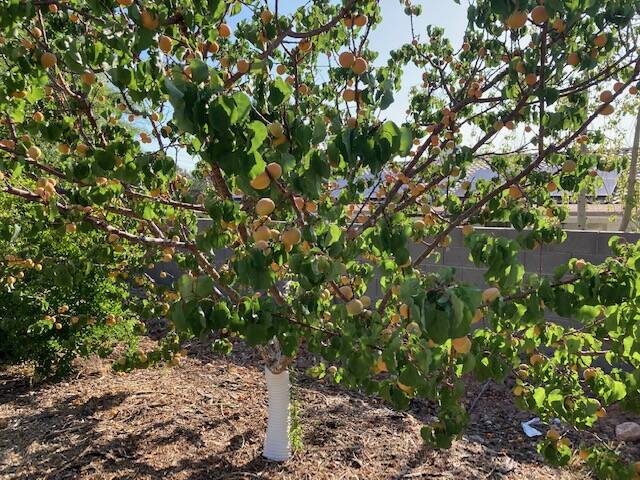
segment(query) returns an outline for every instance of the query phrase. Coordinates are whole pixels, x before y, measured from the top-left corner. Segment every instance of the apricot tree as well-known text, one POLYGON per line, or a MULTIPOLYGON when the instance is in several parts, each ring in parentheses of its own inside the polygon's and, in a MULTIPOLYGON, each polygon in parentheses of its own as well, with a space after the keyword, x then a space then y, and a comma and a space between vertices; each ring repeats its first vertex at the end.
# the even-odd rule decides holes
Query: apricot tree
MULTIPOLYGON (((174 328, 162 350, 127 356, 117 366, 124 370, 163 359, 177 361, 178 337, 218 334, 214 347, 227 349, 229 336, 243 337, 264 359, 271 403, 264 456, 283 461, 291 455, 287 438, 288 370, 301 346, 323 359, 311 373, 381 397, 401 409, 417 396, 437 405, 438 419, 421 429, 425 442, 447 448, 467 424, 462 376, 501 380, 515 375, 517 403, 546 419, 558 418, 571 427, 589 429, 612 403, 638 410, 640 381, 639 288, 640 246, 613 240, 611 258, 596 266, 575 258, 550 277, 526 273, 517 252, 565 239, 561 223, 568 213, 551 195, 557 189, 572 193, 598 183, 599 158, 580 146, 599 142, 597 117, 611 114, 620 96, 636 93, 640 72, 637 38, 638 1, 477 0, 468 8, 468 25, 462 45, 452 45, 440 28, 408 31, 406 41, 383 62, 370 47, 370 35, 383 21, 377 0, 313 0, 284 15, 284 2, 206 0, 0 1, 1 192, 39 205, 50 224, 103 232, 109 249, 130 243, 145 246, 151 264, 178 261, 185 273, 169 288, 155 284, 144 269, 130 272, 147 291, 147 314, 166 315, 174 328), (459 282, 452 271, 426 272, 421 265, 447 247, 455 229, 462 229, 471 259, 486 268, 487 289, 459 282), (384 116, 400 89, 405 68, 419 68, 423 81, 413 88, 405 120, 397 123, 384 116), (198 173, 211 187, 194 197, 184 176, 176 175, 177 158, 187 154, 199 160, 198 173), (498 221, 519 231, 517 239, 496 238, 473 228, 498 221), (523 142, 507 154, 499 148, 502 133, 517 131, 523 142), (492 171, 492 178, 475 179, 467 172, 480 160, 492 171), (547 311, 575 319, 577 327, 562 326, 546 320, 547 311), (370 299, 366 290, 376 281, 383 296, 370 299), (45 155, 43 145, 55 146, 61 155, 45 155)), ((551 431, 540 447, 546 458, 562 465, 579 453, 604 478, 633 477, 633 468, 602 448, 582 449, 571 444, 563 432, 551 431)), ((412 23, 423 7, 408 0, 399 3, 412 23)))
POLYGON ((100 231, 93 231, 65 234, 65 224, 59 221, 56 229, 43 214, 42 210, 37 203, 22 202, 19 197, 0 195, 0 250, 4 259, 0 264, 0 277, 4 281, 0 293, 0 364, 17 364, 28 362, 36 379, 58 378, 69 373, 77 356, 110 355, 116 345, 136 351, 140 333, 145 329, 135 313, 137 296, 130 296, 127 282, 112 282, 113 276, 126 274, 127 269, 118 270, 118 265, 124 261, 128 264, 144 257, 144 250, 138 247, 117 252, 105 245, 100 231))

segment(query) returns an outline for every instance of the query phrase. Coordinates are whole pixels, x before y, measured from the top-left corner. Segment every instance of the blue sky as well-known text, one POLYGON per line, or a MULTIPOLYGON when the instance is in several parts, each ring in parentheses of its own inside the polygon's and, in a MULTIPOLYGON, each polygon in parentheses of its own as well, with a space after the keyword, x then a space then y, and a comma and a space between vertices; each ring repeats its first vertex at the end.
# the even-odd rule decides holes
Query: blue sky
MULTIPOLYGON (((426 27, 430 24, 435 26, 444 27, 446 35, 451 41, 454 46, 461 45, 467 23, 466 14, 466 6, 457 4, 452 0, 424 0, 420 2, 415 2, 423 5, 423 13, 418 17, 414 17, 414 30, 424 40, 426 33, 426 27)), ((403 11, 398 0, 381 0, 383 22, 371 36, 372 49, 380 53, 380 60, 386 62, 389 51, 396 49, 411 40, 410 19, 403 11)), ((403 79, 403 89, 396 97, 394 104, 386 111, 386 116, 395 121, 401 121, 408 106, 408 92, 410 87, 420 82, 421 73, 415 66, 406 69, 403 79)))
MULTIPOLYGON (((452 0, 414 0, 414 3, 423 5, 423 13, 418 17, 414 17, 414 30, 424 41, 427 25, 443 27, 446 35, 455 47, 461 45, 467 23, 466 13, 468 2, 463 0, 459 6, 452 0)), ((410 19, 403 11, 404 9, 399 0, 381 0, 383 22, 370 35, 371 49, 380 53, 376 64, 386 63, 390 51, 398 48, 411 40, 410 19)), ((411 87, 419 83, 421 79, 421 72, 416 67, 408 66, 405 70, 402 90, 395 95, 395 102, 384 113, 384 117, 401 124, 404 120, 409 98, 408 94, 411 87)), ((626 144, 630 145, 632 141, 634 120, 633 116, 627 116, 619 123, 626 144)), ((309 3, 309 0, 280 0, 280 13, 289 14, 301 6, 309 3)), ((183 150, 177 152, 177 160, 180 167, 190 170, 195 166, 196 161, 183 150)), ((246 18, 249 13, 245 12, 229 20, 232 27, 238 22, 246 18)), ((524 132, 519 129, 512 133, 521 139, 514 138, 515 142, 526 141, 524 132)), ((507 133, 496 138, 497 144, 502 144, 506 139, 507 133)), ((145 147, 150 150, 158 148, 155 142, 145 147)), ((274 0, 268 0, 269 7, 274 10, 274 0)), ((472 134, 469 130, 465 135, 472 134)), ((597 121, 596 125, 603 123, 597 121)))
MULTIPOLYGON (((411 41, 410 18, 403 12, 404 8, 398 0, 380 0, 383 21, 370 36, 372 50, 379 52, 380 55, 375 64, 383 64, 388 60, 390 51, 394 50, 411 41)), ((454 45, 461 45, 467 22, 466 13, 467 9, 465 1, 463 5, 458 5, 452 0, 420 0, 413 3, 423 5, 423 13, 418 17, 414 17, 414 27, 416 34, 422 34, 423 40, 426 34, 426 27, 430 24, 444 28, 447 36, 454 45)), ((384 112, 386 117, 399 122, 403 120, 405 111, 408 105, 408 92, 410 87, 419 83, 421 74, 416 67, 410 67, 405 72, 403 80, 403 90, 396 98, 396 102, 384 112)), ((280 0, 280 10, 284 13, 291 12, 300 6, 309 2, 297 0, 280 0)), ((269 5, 273 8, 274 0, 269 0, 269 5)))
MULTIPOLYGON (((386 63, 390 51, 398 48, 411 40, 410 31, 410 19, 404 12, 399 0, 381 0, 382 15, 383 19, 382 23, 370 36, 372 50, 378 51, 380 55, 376 64, 386 63)), ((425 35, 426 26, 430 24, 443 27, 447 35, 455 46, 461 44, 466 24, 466 6, 457 4, 452 0, 424 0, 417 2, 423 5, 423 14, 413 20, 416 33, 425 35)), ((399 123, 403 121, 408 104, 408 92, 410 87, 419 83, 421 74, 416 67, 410 67, 405 72, 402 91, 396 95, 396 102, 385 111, 385 117, 399 123)), ((280 0, 280 12, 285 14, 293 11, 308 2, 304 0, 280 0)), ((178 154, 178 165, 191 171, 196 161, 183 151, 178 154)), ((232 26, 248 15, 240 14, 229 21, 232 26)), ((269 4, 272 10, 275 1, 269 0, 269 4)), ((147 147, 154 150, 156 145, 152 144, 147 147)))

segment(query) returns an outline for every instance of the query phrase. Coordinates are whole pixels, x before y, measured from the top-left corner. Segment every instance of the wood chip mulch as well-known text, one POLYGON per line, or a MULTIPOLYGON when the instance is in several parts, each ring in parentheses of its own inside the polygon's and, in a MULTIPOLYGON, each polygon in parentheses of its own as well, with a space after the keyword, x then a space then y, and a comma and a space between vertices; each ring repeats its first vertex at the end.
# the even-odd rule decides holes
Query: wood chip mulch
MULTIPOLYGON (((464 438, 448 451, 433 451, 423 445, 419 433, 422 422, 431 414, 429 406, 416 402, 409 412, 395 412, 379 401, 301 376, 293 392, 302 407, 303 448, 286 464, 271 463, 261 458, 261 446, 266 424, 266 399, 263 375, 250 351, 242 348, 227 359, 200 352, 193 353, 177 367, 140 370, 121 377, 112 373, 106 361, 95 359, 81 362, 77 376, 59 383, 30 387, 25 377, 14 369, 0 370, 0 479, 20 480, 35 479, 156 479, 195 480, 275 478, 280 479, 550 479, 573 480, 592 478, 579 464, 561 470, 544 465, 535 451, 535 442, 524 435, 519 424, 531 416, 518 410, 509 399, 508 386, 488 385, 474 408, 472 425, 464 438)), ((470 383, 469 404, 483 386, 470 383)), ((616 423, 612 419, 601 434, 610 434, 616 423)))

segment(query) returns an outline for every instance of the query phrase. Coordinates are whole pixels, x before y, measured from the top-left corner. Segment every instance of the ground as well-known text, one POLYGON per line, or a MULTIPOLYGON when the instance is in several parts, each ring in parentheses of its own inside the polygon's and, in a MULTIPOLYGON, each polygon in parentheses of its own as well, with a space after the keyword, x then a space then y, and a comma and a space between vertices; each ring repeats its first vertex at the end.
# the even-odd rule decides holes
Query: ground
MULTIPOLYGON (((242 347, 229 358, 221 358, 196 347, 178 367, 141 370, 120 377, 112 373, 106 360, 82 361, 76 376, 60 383, 31 386, 19 369, 6 369, 0 372, 0 479, 161 479, 192 480, 273 478, 282 479, 387 479, 395 478, 482 479, 550 479, 573 480, 590 478, 589 473, 578 463, 562 470, 543 465, 535 450, 535 441, 524 436, 519 422, 531 418, 511 403, 508 386, 489 384, 478 399, 482 386, 470 382, 468 404, 476 400, 469 432, 449 451, 433 451, 423 446, 419 433, 421 422, 431 414, 428 404, 416 403, 409 412, 397 413, 379 401, 300 375, 294 393, 301 407, 303 448, 286 464, 271 463, 261 458, 261 445, 266 423, 266 403, 264 379, 255 356, 242 347)), ((611 435, 616 421, 612 418, 601 427, 600 435, 611 435)))

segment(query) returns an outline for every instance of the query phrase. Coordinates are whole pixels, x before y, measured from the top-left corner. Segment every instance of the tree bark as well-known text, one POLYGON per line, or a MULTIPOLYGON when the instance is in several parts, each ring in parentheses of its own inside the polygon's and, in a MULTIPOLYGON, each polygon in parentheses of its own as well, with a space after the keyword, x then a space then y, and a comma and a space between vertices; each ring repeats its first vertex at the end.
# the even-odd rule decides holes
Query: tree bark
POLYGON ((619 229, 621 231, 625 231, 628 229, 634 205, 635 193, 637 183, 638 169, 638 156, 640 144, 640 108, 637 114, 631 158, 629 167, 627 187, 624 202, 624 209, 622 218, 619 229))

